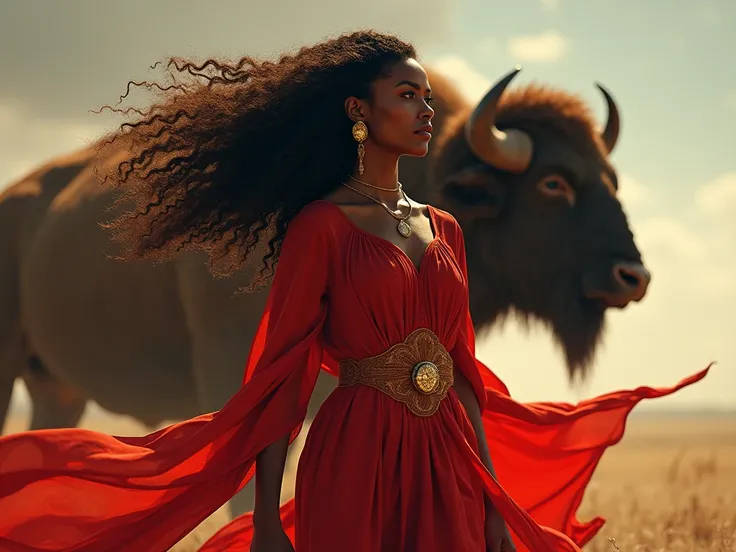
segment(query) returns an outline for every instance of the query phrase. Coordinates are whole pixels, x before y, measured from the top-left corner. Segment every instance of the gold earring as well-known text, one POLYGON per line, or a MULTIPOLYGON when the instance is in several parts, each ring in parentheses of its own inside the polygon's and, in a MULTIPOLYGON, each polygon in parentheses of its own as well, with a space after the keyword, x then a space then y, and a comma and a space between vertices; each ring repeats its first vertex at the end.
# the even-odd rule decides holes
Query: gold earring
POLYGON ((363 161, 365 153, 365 149, 363 143, 366 139, 368 135, 368 129, 363 121, 357 121, 352 128, 352 133, 353 137, 358 143, 359 174, 362 175, 364 172, 364 168, 363 161))

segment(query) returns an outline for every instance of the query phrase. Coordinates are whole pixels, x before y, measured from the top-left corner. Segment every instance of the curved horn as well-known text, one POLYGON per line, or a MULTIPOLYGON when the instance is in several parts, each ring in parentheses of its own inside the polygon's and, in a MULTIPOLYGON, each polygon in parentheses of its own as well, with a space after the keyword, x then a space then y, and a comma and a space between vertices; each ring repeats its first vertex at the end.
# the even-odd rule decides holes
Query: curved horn
POLYGON ((611 94, 600 84, 596 83, 597 88, 602 92, 607 103, 608 115, 608 119, 604 130, 601 134, 601 137, 606 147, 609 154, 613 151, 618 139, 620 131, 620 116, 618 108, 611 94))
POLYGON ((465 136, 472 153, 481 160, 501 170, 516 173, 524 172, 529 166, 531 162, 533 149, 533 143, 530 136, 525 132, 515 129, 509 129, 504 132, 496 128, 495 124, 498 101, 511 81, 521 69, 518 65, 515 69, 494 85, 477 105, 465 125, 465 136))

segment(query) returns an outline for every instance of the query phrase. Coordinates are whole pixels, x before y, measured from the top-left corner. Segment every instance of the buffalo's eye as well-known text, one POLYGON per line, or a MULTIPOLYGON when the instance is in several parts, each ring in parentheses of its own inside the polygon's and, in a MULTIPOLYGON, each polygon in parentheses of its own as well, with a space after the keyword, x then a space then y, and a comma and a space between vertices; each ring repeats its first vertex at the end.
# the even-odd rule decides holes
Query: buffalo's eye
POLYGON ((540 180, 538 184, 538 188, 542 193, 544 195, 550 198, 565 198, 567 202, 572 206, 575 202, 575 191, 566 178, 558 174, 551 174, 540 180))

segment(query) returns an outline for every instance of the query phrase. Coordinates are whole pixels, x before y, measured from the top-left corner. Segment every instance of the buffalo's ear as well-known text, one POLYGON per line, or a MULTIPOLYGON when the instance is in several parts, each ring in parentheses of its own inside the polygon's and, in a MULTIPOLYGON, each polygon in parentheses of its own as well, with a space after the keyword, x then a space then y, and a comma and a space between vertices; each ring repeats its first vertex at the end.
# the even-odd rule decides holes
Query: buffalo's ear
POLYGON ((442 181, 439 191, 442 197, 442 203, 447 205, 447 210, 460 219, 497 218, 503 208, 507 197, 507 189, 490 170, 483 165, 475 165, 450 174, 442 181))

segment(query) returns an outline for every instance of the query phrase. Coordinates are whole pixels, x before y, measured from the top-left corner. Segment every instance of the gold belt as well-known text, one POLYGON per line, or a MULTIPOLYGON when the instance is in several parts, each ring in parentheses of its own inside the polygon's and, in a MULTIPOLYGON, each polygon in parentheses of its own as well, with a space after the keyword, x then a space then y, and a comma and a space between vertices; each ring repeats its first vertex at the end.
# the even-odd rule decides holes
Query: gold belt
POLYGON ((339 386, 344 387, 360 384, 376 388, 398 401, 403 403, 417 416, 429 416, 435 413, 453 383, 453 362, 451 356, 433 332, 425 328, 420 328, 411 333, 403 342, 396 344, 381 354, 361 360, 346 359, 339 362, 339 386))

